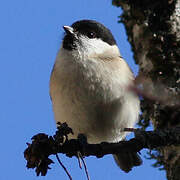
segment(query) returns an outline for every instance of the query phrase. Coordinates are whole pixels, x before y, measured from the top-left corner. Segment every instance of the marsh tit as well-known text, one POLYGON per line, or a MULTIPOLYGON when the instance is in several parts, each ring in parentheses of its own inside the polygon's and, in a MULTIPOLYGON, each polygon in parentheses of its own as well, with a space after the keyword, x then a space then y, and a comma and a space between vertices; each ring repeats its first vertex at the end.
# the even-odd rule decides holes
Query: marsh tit
MULTIPOLYGON (((140 101, 136 94, 129 90, 129 86, 133 85, 134 77, 132 72, 120 53, 115 40, 110 30, 100 23, 93 20, 81 20, 74 23, 70 26, 63 26, 65 33, 63 40, 54 65, 50 80, 50 95, 52 99, 53 109, 56 122, 66 122, 72 128, 74 133, 73 138, 76 138, 78 134, 84 134, 87 138, 88 143, 117 142, 125 139, 127 132, 124 132, 124 128, 133 128, 138 119, 140 108, 140 101)), ((115 154, 114 158, 118 166, 126 172, 129 172, 133 166, 137 166, 141 164, 141 158, 135 153, 122 153, 120 154, 115 154)))

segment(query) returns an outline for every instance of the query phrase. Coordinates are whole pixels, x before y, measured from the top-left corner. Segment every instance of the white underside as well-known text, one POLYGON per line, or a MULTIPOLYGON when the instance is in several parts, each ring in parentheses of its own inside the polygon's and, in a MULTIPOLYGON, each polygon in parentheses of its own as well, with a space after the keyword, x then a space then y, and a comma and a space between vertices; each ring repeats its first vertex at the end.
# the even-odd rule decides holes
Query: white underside
POLYGON ((109 57, 103 54, 99 61, 97 61, 97 52, 89 56, 85 53, 75 51, 73 55, 70 51, 64 50, 62 47, 57 57, 56 62, 52 74, 50 84, 50 92, 52 100, 54 114, 56 122, 67 122, 69 126, 73 129, 75 139, 80 132, 86 135, 89 143, 98 143, 103 141, 116 142, 125 138, 126 134, 123 130, 126 127, 133 127, 138 120, 139 108, 139 99, 132 92, 128 90, 128 86, 133 82, 133 76, 129 68, 123 59, 119 57, 119 60, 110 60, 117 56, 118 50, 115 46, 112 50, 116 56, 112 57, 109 57), (104 56, 106 60, 103 61, 104 56))

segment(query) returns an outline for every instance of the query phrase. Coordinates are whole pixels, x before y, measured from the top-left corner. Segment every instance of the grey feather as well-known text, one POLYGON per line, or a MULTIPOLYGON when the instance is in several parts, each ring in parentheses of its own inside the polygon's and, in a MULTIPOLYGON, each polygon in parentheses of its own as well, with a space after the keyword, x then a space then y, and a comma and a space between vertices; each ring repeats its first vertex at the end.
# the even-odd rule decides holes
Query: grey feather
POLYGON ((140 157, 137 153, 133 153, 127 152, 128 153, 124 153, 113 155, 116 163, 121 169, 127 173, 132 170, 133 167, 136 166, 140 166, 142 163, 142 161, 140 157))

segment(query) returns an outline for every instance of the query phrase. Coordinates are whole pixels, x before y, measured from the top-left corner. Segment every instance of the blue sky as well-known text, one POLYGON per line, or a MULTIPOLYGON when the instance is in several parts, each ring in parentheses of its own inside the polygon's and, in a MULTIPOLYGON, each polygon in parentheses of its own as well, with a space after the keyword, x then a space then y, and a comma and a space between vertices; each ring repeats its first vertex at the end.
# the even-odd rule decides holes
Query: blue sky
MULTIPOLYGON (((122 24, 117 23, 118 17, 121 13, 121 9, 112 6, 110 0, 93 0, 89 1, 83 0, 72 0, 68 1, 58 0, 49 1, 45 0, 7 0, 1 2, 0 9, 1 24, 0 33, 0 80, 1 84, 0 95, 0 109, 1 129, 0 133, 1 143, 1 150, 0 157, 1 163, 0 167, 1 171, 0 176, 0 180, 22 179, 31 180, 51 180, 68 179, 62 168, 58 164, 56 159, 52 157, 55 162, 51 169, 45 177, 36 177, 34 170, 26 170, 26 163, 23 157, 23 152, 26 147, 26 142, 30 142, 30 138, 37 133, 43 132, 52 135, 55 131, 55 122, 53 118, 53 114, 49 94, 49 78, 54 61, 61 42, 63 32, 62 25, 71 25, 74 21, 82 19, 93 19, 102 23, 110 29, 114 35, 123 56, 136 74, 138 71, 138 66, 134 64, 131 49, 128 43, 124 28, 122 24)), ((137 168, 134 168, 131 172, 127 174, 118 169, 111 156, 107 156, 100 159, 93 157, 85 158, 91 179, 102 180, 116 180, 120 179, 127 180, 143 179, 150 180, 158 180, 165 179, 165 172, 152 167, 153 161, 144 159, 143 165, 137 168)), ((62 155, 59 156, 71 174, 73 178, 77 180, 86 179, 84 172, 79 169, 76 158, 70 159, 62 155)), ((145 154, 146 150, 142 150, 142 158, 145 154)))

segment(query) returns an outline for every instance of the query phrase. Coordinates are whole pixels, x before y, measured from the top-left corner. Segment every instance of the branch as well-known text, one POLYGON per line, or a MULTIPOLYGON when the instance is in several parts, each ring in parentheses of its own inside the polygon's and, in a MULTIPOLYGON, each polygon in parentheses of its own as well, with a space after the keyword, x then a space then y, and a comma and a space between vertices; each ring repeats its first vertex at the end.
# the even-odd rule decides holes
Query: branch
MULTIPOLYGON (((50 164, 54 162, 48 157, 51 155, 55 155, 58 153, 64 154, 69 157, 76 156, 78 151, 84 156, 96 156, 98 159, 108 154, 114 154, 128 152, 138 152, 144 148, 152 149, 164 146, 176 145, 180 145, 180 127, 168 129, 151 131, 147 131, 135 130, 135 137, 127 141, 121 141, 117 143, 111 143, 103 142, 99 144, 88 144, 87 142, 83 142, 79 139, 72 139, 68 140, 68 134, 72 133, 72 129, 68 127, 66 123, 62 123, 53 137, 42 133, 38 134, 32 138, 32 144, 28 144, 28 148, 24 152, 24 156, 27 161, 27 168, 36 168, 36 174, 45 176, 50 164)), ((131 131, 133 129, 125 129, 131 131)))

